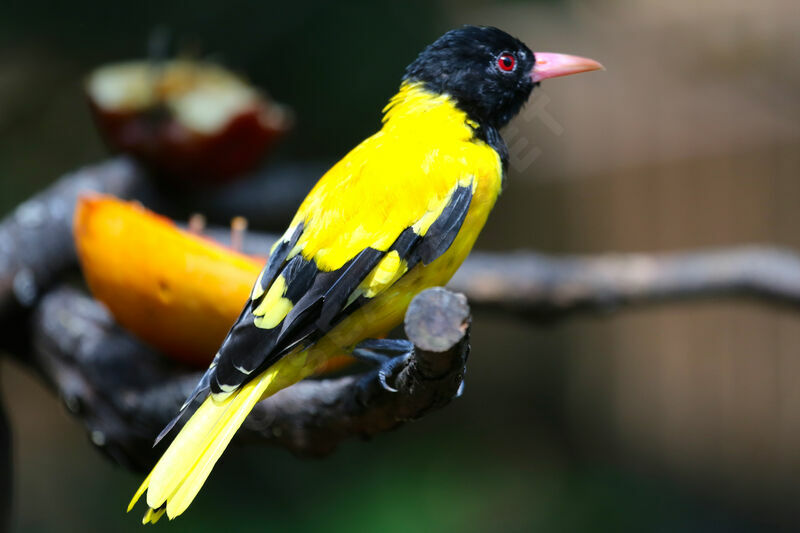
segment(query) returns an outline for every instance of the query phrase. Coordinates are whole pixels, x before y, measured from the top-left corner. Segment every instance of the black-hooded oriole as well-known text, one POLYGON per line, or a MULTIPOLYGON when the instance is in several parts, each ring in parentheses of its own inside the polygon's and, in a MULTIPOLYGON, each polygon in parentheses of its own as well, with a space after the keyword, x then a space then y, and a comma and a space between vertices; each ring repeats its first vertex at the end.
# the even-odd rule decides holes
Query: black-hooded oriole
POLYGON ((283 237, 276 243, 246 305, 184 409, 196 398, 203 400, 135 494, 129 508, 146 492, 148 510, 143 522, 156 522, 165 512, 170 519, 180 515, 189 506, 247 414, 259 400, 308 376, 326 359, 350 349, 364 339, 384 335, 400 322, 411 299, 423 289, 446 283, 470 251, 500 192, 509 156, 498 130, 517 114, 536 85, 544 79, 603 68, 595 61, 574 56, 532 52, 524 43, 495 28, 468 26, 448 32, 425 49, 408 67, 399 90, 384 109, 382 129, 357 146, 323 176, 302 203, 283 237))

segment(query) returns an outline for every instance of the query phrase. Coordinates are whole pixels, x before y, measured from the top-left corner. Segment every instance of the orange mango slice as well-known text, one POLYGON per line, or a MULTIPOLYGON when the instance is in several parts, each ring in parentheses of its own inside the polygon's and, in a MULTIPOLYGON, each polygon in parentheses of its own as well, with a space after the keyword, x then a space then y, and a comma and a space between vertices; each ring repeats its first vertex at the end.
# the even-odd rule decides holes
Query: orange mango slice
POLYGON ((263 259, 246 256, 207 239, 179 229, 170 220, 149 211, 137 203, 121 201, 112 197, 96 195, 81 198, 78 202, 74 220, 74 237, 83 273, 93 295, 111 311, 117 322, 148 344, 185 363, 203 367, 209 364, 230 327, 237 318, 264 263, 263 259))
MULTIPOLYGON (((180 362, 198 367, 205 367, 210 363, 228 331, 239 315, 265 262, 265 258, 245 255, 205 238, 180 229, 170 220, 152 212, 135 202, 126 202, 103 194, 79 198, 74 219, 74 239, 85 279, 94 297, 106 306, 119 324, 148 344, 180 362)), ((352 358, 344 354, 333 358, 319 368, 318 373, 334 371, 352 362, 352 358)))

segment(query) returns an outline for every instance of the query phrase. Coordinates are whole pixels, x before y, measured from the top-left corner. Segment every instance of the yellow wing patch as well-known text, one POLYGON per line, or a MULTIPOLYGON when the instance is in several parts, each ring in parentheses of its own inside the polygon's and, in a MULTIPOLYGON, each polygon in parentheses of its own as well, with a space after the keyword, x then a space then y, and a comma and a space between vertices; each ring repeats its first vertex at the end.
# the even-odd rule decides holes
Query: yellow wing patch
POLYGON ((349 306, 353 302, 361 296, 372 298, 394 283, 398 279, 407 271, 407 266, 406 261, 402 260, 397 251, 393 250, 384 257, 367 276, 350 296, 345 307, 349 306))
POLYGON ((266 329, 271 329, 278 325, 287 315, 293 307, 292 301, 284 297, 286 290, 286 282, 284 277, 280 275, 275 280, 258 306, 253 311, 254 317, 254 325, 259 328, 266 329))
POLYGON ((361 284, 364 288, 364 295, 369 298, 373 297, 387 287, 395 282, 406 270, 406 262, 401 260, 397 251, 392 251, 385 256, 365 279, 361 284))

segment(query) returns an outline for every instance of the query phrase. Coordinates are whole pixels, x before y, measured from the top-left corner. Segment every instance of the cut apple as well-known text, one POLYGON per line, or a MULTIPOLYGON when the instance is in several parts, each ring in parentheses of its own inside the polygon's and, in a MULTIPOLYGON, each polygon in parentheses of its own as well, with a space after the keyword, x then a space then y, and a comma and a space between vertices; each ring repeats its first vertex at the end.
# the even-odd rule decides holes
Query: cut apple
POLYGON ((221 66, 209 62, 175 60, 162 62, 144 61, 107 65, 96 70, 87 78, 86 91, 92 111, 102 136, 113 150, 130 154, 152 169, 158 176, 187 182, 215 182, 232 180, 254 169, 275 141, 290 128, 292 121, 290 111, 221 66))

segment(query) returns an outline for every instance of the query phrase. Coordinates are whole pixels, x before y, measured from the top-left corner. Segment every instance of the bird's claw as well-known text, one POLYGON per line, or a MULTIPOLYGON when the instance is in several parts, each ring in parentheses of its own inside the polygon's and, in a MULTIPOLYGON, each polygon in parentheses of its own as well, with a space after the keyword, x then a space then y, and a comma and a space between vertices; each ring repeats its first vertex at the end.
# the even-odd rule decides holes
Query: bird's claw
POLYGON ((399 366, 404 363, 410 358, 411 354, 412 353, 408 352, 389 359, 380 366, 378 370, 378 380, 384 390, 391 392, 398 392, 398 390, 387 383, 387 378, 391 377, 392 375, 399 366))
MULTIPOLYGON (((413 345, 410 341, 403 339, 367 339, 357 345, 352 353, 355 358, 370 364, 378 366, 377 373, 378 381, 383 389, 390 392, 397 392, 397 389, 389 385, 388 381, 399 366, 408 360, 413 350, 413 345), (392 357, 381 352, 387 352, 391 354, 399 354, 392 357)), ((361 380, 359 387, 364 388, 372 378, 372 374, 366 378, 361 380)))

